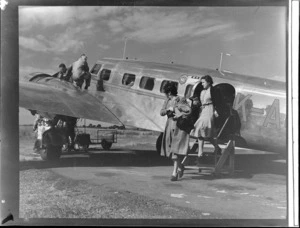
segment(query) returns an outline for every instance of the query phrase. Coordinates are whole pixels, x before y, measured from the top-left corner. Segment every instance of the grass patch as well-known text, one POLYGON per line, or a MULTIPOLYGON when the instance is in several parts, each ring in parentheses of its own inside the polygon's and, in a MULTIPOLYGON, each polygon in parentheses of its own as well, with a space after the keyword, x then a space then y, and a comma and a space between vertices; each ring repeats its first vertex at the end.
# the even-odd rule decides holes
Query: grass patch
POLYGON ((20 217, 23 218, 200 218, 202 214, 197 211, 172 205, 160 200, 152 199, 148 197, 127 191, 109 188, 105 186, 92 184, 85 181, 78 181, 65 178, 47 170, 34 170, 21 171, 20 176, 20 217))

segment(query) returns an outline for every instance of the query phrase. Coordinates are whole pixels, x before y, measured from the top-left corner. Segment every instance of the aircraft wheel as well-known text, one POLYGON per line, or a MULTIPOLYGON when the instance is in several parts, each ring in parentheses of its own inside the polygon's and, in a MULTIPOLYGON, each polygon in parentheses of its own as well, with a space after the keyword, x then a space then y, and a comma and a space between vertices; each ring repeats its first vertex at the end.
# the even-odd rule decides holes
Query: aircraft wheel
POLYGON ((158 156, 159 155, 161 154, 161 147, 162 143, 163 133, 161 133, 157 139, 156 144, 156 148, 158 156))
POLYGON ((103 149, 105 150, 109 150, 111 148, 112 144, 112 142, 107 142, 106 140, 102 140, 101 144, 103 149))
POLYGON ((41 150, 40 155, 41 153, 41 158, 46 161, 51 160, 58 160, 60 158, 62 150, 62 147, 60 146, 54 146, 50 145, 48 146, 44 149, 41 150))

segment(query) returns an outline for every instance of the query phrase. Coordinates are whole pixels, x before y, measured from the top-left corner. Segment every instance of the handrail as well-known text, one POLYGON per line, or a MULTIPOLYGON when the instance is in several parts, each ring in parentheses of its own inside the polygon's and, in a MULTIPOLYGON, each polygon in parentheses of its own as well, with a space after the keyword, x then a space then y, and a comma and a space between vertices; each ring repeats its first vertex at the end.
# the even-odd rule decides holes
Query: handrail
POLYGON ((228 122, 231 116, 231 114, 226 120, 218 134, 216 138, 218 139, 221 135, 222 134, 224 129, 228 122))

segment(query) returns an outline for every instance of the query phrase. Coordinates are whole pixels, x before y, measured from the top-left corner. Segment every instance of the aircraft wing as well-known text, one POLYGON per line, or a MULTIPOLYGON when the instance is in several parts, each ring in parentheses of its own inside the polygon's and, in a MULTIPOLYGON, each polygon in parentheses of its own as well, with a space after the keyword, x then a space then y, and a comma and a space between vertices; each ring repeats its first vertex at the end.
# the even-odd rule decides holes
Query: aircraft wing
POLYGON ((101 121, 118 125, 123 124, 106 106, 104 96, 98 94, 96 97, 89 91, 77 89, 69 83, 50 77, 45 77, 38 82, 22 81, 19 82, 19 106, 28 109, 55 114, 59 114, 64 115, 101 121))

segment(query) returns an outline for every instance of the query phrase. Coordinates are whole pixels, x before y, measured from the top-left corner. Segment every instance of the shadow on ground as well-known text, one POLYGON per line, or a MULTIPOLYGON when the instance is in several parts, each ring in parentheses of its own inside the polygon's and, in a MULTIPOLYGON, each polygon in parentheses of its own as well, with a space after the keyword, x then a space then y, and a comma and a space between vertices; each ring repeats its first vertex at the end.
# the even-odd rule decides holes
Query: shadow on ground
MULTIPOLYGON (((172 166, 172 161, 165 157, 159 156, 155 150, 142 150, 120 149, 113 149, 109 151, 101 151, 101 153, 97 153, 91 149, 91 153, 83 155, 64 155, 57 161, 44 161, 38 160, 24 161, 20 161, 20 170, 37 169, 43 169, 61 167, 135 167, 147 167, 168 166, 172 166)), ((252 155, 246 154, 248 155, 235 155, 235 175, 229 178, 252 178, 253 175, 258 174, 266 174, 287 175, 287 165, 284 159, 279 160, 277 155, 272 154, 252 155)), ((196 169, 192 178, 195 179, 205 179, 209 180, 215 178, 209 175, 201 175, 200 176, 196 169)), ((223 176, 226 178, 229 176, 223 176)))

